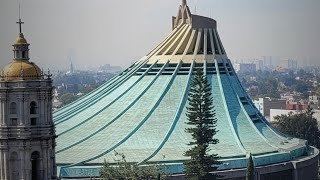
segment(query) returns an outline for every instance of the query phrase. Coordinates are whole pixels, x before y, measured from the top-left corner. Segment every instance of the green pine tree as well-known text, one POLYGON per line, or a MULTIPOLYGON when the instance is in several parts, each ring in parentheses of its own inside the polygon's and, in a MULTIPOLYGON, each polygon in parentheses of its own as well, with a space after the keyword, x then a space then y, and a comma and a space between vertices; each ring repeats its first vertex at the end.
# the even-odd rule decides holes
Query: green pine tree
POLYGON ((185 168, 185 172, 188 179, 199 180, 213 180, 217 179, 217 175, 213 174, 214 170, 215 172, 219 163, 217 154, 208 154, 210 150, 209 145, 219 143, 218 139, 213 138, 217 132, 216 127, 217 119, 215 118, 215 114, 211 92, 210 84, 208 82, 206 77, 202 71, 198 70, 192 82, 192 83, 188 98, 189 103, 186 115, 188 119, 187 123, 189 126, 186 130, 186 132, 191 134, 193 141, 188 144, 192 148, 185 152, 185 156, 190 157, 190 159, 184 163, 185 168))
POLYGON ((246 175, 246 180, 254 180, 254 164, 253 159, 251 153, 250 156, 248 160, 246 175))

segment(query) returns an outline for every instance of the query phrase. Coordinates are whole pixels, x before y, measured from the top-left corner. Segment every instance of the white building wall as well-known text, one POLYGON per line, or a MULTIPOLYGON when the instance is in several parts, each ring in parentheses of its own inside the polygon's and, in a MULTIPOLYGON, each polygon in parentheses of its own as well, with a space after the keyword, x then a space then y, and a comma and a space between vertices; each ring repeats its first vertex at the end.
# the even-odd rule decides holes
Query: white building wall
POLYGON ((260 112, 263 116, 264 114, 264 98, 258 98, 260 99, 255 99, 253 102, 256 107, 260 112))

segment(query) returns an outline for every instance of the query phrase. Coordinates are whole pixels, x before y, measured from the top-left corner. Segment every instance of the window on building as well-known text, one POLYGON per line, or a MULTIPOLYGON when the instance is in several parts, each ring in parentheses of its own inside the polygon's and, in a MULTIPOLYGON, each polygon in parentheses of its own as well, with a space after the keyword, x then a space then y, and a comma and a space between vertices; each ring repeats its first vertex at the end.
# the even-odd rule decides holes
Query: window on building
POLYGON ((26 52, 24 50, 22 53, 22 58, 25 59, 26 57, 26 52))
POLYGON ((17 114, 17 104, 14 102, 13 101, 10 105, 10 114, 17 114))
POLYGON ((37 114, 37 106, 36 102, 31 102, 30 107, 30 114, 37 114))
POLYGON ((30 119, 31 123, 30 121, 31 125, 32 126, 38 125, 37 124, 37 118, 32 118, 30 119))
POLYGON ((11 125, 13 126, 17 126, 18 125, 17 118, 12 118, 11 121, 11 125))
POLYGON ((31 156, 31 168, 32 178, 30 179, 35 180, 41 180, 40 171, 41 173, 40 164, 40 153, 36 151, 32 153, 31 156))

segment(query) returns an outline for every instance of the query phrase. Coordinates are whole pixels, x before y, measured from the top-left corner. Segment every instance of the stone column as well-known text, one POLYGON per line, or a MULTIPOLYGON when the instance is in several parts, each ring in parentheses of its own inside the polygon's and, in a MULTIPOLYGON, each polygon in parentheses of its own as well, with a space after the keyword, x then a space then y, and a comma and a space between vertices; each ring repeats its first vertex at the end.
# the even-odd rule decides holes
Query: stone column
POLYGON ((46 106, 45 101, 45 93, 43 92, 41 92, 39 96, 39 120, 41 125, 46 125, 47 123, 46 119, 45 104, 46 106))
POLYGON ((4 115, 5 105, 6 95, 5 93, 1 93, 0 96, 0 125, 4 125, 5 118, 4 115))
POLYGON ((8 125, 7 124, 7 106, 8 108, 7 103, 7 99, 5 97, 1 97, 1 106, 2 104, 1 109, 2 115, 1 120, 2 118, 1 124, 4 126, 8 125))
POLYGON ((4 176, 3 180, 9 180, 9 163, 8 154, 8 150, 6 147, 3 151, 3 156, 4 162, 3 166, 4 172, 4 176))
POLYGON ((21 180, 25 180, 25 157, 26 159, 25 154, 25 147, 22 147, 20 150, 20 168, 21 180))
POLYGON ((3 154, 3 150, 1 146, 0 149, 0 179, 4 179, 4 163, 3 154))
POLYGON ((52 112, 52 108, 51 106, 52 102, 51 102, 46 98, 44 102, 45 102, 44 110, 46 115, 45 114, 45 119, 46 125, 51 125, 52 123, 50 121, 50 115, 52 112))
POLYGON ((51 156, 52 156, 50 152, 50 145, 47 149, 47 169, 48 167, 47 172, 47 177, 51 179, 51 172, 53 171, 51 171, 53 167, 52 160, 51 161, 51 156))
POLYGON ((7 116, 8 112, 8 101, 9 100, 5 99, 3 105, 4 106, 3 109, 3 121, 4 119, 3 123, 4 121, 4 126, 7 126, 8 122, 8 114, 7 116))
POLYGON ((25 156, 25 180, 31 180, 31 175, 32 177, 31 170, 32 166, 31 161, 31 155, 30 151, 31 151, 29 142, 26 147, 25 156))
POLYGON ((48 160, 47 155, 48 157, 47 152, 48 147, 46 142, 44 140, 41 144, 42 153, 43 157, 42 160, 43 158, 43 178, 44 180, 48 180, 48 174, 47 176, 48 172, 47 174, 48 169, 48 165, 47 158, 48 160))
POLYGON ((298 180, 298 176, 297 163, 295 162, 291 163, 293 164, 293 177, 294 179, 292 180, 298 180))
POLYGON ((3 101, 0 97, 0 125, 1 127, 4 123, 4 121, 3 117, 4 119, 3 114, 3 112, 4 108, 3 110, 4 104, 3 106, 3 101))
POLYGON ((51 165, 52 170, 51 175, 54 175, 52 176, 57 177, 57 168, 55 154, 55 150, 56 144, 55 139, 53 139, 51 140, 52 148, 50 156, 52 158, 51 161, 52 164, 51 165))
POLYGON ((48 108, 46 110, 47 114, 47 118, 48 124, 52 125, 53 124, 52 113, 52 93, 50 90, 47 95, 47 98, 46 103, 48 103, 48 108))
POLYGON ((17 98, 19 103, 19 125, 21 125, 25 124, 24 119, 24 99, 23 95, 19 95, 21 96, 17 96, 19 97, 17 98))
POLYGON ((49 109, 47 110, 48 112, 48 121, 50 125, 53 125, 54 124, 53 121, 52 109, 53 109, 51 101, 50 101, 49 105, 49 109))
POLYGON ((40 144, 40 149, 39 154, 40 152, 39 163, 39 167, 40 165, 39 171, 40 179, 43 179, 44 177, 44 172, 43 174, 44 170, 43 172, 44 168, 43 159, 44 158, 43 155, 41 145, 41 141, 40 144))
POLYGON ((30 104, 30 101, 28 96, 26 97, 24 97, 24 124, 25 126, 29 126, 30 124, 30 106, 29 108, 30 104))

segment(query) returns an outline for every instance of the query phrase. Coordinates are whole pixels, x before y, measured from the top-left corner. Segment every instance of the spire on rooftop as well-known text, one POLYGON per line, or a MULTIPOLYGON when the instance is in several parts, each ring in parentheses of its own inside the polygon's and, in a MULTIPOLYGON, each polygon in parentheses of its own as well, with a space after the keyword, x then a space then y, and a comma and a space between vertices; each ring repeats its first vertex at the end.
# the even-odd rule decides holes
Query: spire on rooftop
POLYGON ((15 23, 19 24, 19 29, 20 35, 22 32, 22 24, 24 24, 24 22, 22 22, 21 17, 21 6, 19 2, 19 21, 15 23))
POLYGON ((187 5, 187 4, 186 0, 182 0, 182 5, 183 7, 187 5))
POLYGON ((173 17, 173 29, 177 27, 179 25, 183 23, 191 23, 191 17, 192 15, 190 11, 188 5, 187 7, 187 2, 186 0, 182 0, 182 4, 179 9, 178 14, 176 17, 173 17))

